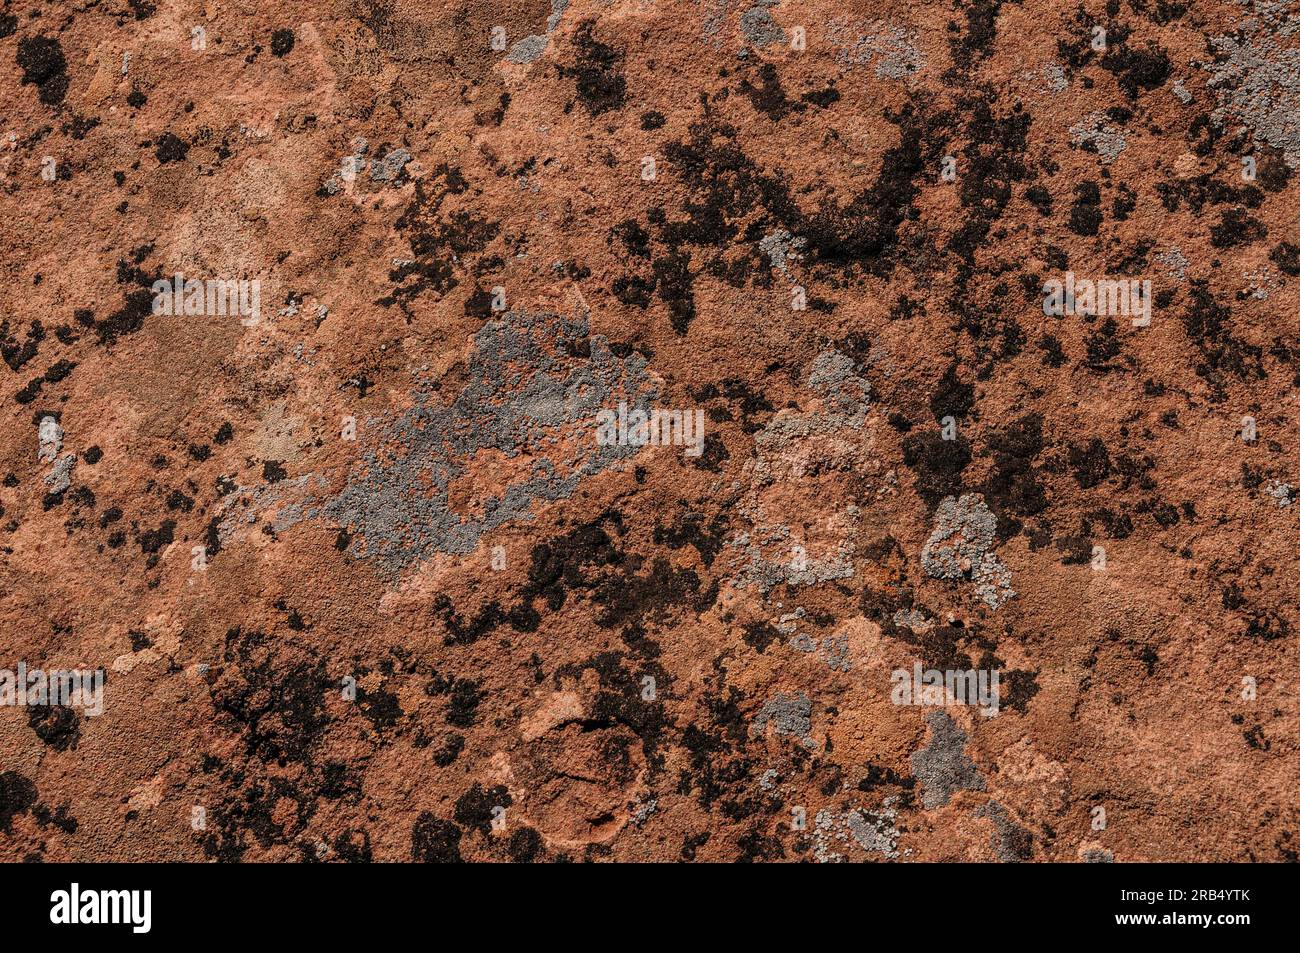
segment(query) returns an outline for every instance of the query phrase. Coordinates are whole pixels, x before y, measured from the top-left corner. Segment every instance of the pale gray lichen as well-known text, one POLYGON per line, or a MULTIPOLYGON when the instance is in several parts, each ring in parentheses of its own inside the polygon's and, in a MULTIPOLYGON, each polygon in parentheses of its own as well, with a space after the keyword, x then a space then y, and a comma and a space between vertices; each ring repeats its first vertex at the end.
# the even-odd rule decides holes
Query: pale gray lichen
POLYGON ((915 609, 904 610, 899 608, 895 613, 892 620, 894 625, 907 628, 918 635, 928 631, 934 627, 934 622, 926 618, 925 614, 915 609))
POLYGON ((728 0, 696 0, 696 2, 704 7, 701 23, 701 38, 715 41, 715 45, 720 43, 719 33, 727 18, 727 13, 729 4, 728 0))
POLYGON ((44 482, 51 494, 60 494, 67 490, 70 485, 72 476, 77 460, 76 454, 68 454, 57 460, 51 470, 44 478, 44 482))
POLYGON ((1249 7, 1254 15, 1244 19, 1233 33, 1210 38, 1216 61, 1203 65, 1210 75, 1207 85, 1216 93, 1219 105, 1211 114, 1216 124, 1234 120, 1249 128, 1257 141, 1262 141, 1283 153, 1290 168, 1300 168, 1300 50, 1291 39, 1300 31, 1300 20, 1289 11, 1290 2, 1258 2, 1254 0, 1238 0, 1241 5, 1249 7))
POLYGON ((391 182, 396 180, 400 175, 405 165, 413 159, 410 152, 402 147, 391 151, 381 160, 372 164, 370 173, 372 180, 382 182, 391 182))
POLYGON ((525 37, 514 44, 506 55, 506 61, 518 65, 528 65, 540 57, 547 47, 550 35, 558 26, 568 6, 569 0, 552 0, 551 6, 552 11, 547 20, 545 35, 534 34, 525 37))
POLYGON ((759 496, 763 488, 800 475, 807 455, 815 453, 827 469, 855 470, 866 464, 866 444, 862 433, 869 409, 870 386, 851 357, 829 348, 815 357, 808 371, 807 387, 820 398, 820 406, 807 411, 783 409, 755 436, 755 456, 752 462, 752 497, 742 508, 742 513, 754 521, 754 532, 738 534, 729 544, 743 551, 750 561, 732 583, 738 588, 753 586, 764 592, 781 583, 805 586, 854 576, 853 559, 856 549, 856 529, 861 515, 857 505, 850 504, 826 517, 845 531, 833 548, 824 545, 816 556, 796 547, 789 525, 764 522, 759 496))
POLYGON ((639 827, 645 824, 651 816, 656 812, 658 807, 657 798, 651 797, 647 800, 637 802, 632 805, 633 812, 631 820, 634 825, 639 827))
POLYGON ((895 825, 897 818, 897 797, 886 798, 883 807, 876 811, 857 809, 842 812, 825 809, 818 811, 811 833, 813 857, 820 863, 844 862, 850 858, 843 852, 851 849, 855 843, 863 850, 893 861, 900 856, 897 846, 901 834, 895 825))
POLYGON ((750 734, 756 738, 764 735, 769 725, 775 735, 797 737, 806 748, 815 748, 815 742, 811 736, 811 715, 812 705, 810 697, 804 692, 792 694, 779 693, 765 703, 751 723, 750 734))
POLYGON ((987 818, 993 822, 995 830, 992 836, 992 848, 1001 863, 1017 863, 1032 859, 1032 836, 1027 830, 1016 824, 1010 812, 1002 804, 995 800, 990 800, 975 812, 977 817, 987 818))
POLYGON ((1069 85, 1067 76, 1063 67, 1057 63, 1048 63, 1043 70, 1048 88, 1054 95, 1065 91, 1069 85))
POLYGON ((233 541, 241 531, 257 524, 264 514, 273 513, 265 524, 277 533, 287 530, 305 519, 314 519, 319 515, 322 499, 311 493, 312 487, 322 491, 328 487, 330 481, 322 474, 308 474, 258 486, 236 486, 224 495, 221 518, 216 529, 217 541, 223 548, 233 541))
POLYGON ((926 59, 918 44, 918 38, 915 32, 900 26, 889 24, 880 19, 852 24, 844 17, 827 22, 826 35, 831 44, 837 48, 836 59, 842 65, 849 68, 868 65, 875 61, 875 77, 885 79, 905 79, 914 76, 924 68, 926 59))
POLYGON ((1280 508, 1292 505, 1296 497, 1296 490, 1291 484, 1274 479, 1264 486, 1265 493, 1272 498, 1276 506, 1280 508))
POLYGON ((64 432, 57 419, 51 415, 41 417, 38 427, 38 461, 45 463, 49 463, 55 460, 62 447, 64 432))
POLYGON ((1184 281, 1186 277, 1186 270, 1190 263, 1179 247, 1175 245, 1166 251, 1158 253, 1153 258, 1165 266, 1180 281, 1184 281))
POLYGON ((514 64, 525 65, 532 63, 544 52, 548 42, 548 36, 534 34, 526 37, 515 43, 505 57, 506 61, 514 64))
POLYGON ((1103 163, 1108 164, 1112 162, 1126 149, 1127 143, 1122 131, 1106 121, 1108 117, 1104 111, 1098 111, 1089 114, 1069 129, 1072 141, 1077 144, 1092 143, 1103 163))
POLYGON ((800 251, 807 243, 803 237, 796 237, 784 229, 778 229, 760 240, 759 248, 768 258, 772 266, 788 278, 791 274, 789 264, 802 258, 800 251))
POLYGON ((884 800, 882 808, 878 811, 854 810, 847 815, 846 824, 861 847, 866 851, 876 853, 890 860, 897 859, 900 855, 897 845, 901 835, 896 826, 897 812, 895 807, 898 797, 889 797, 884 800))
POLYGON ((748 42, 760 48, 785 42, 787 37, 785 32, 773 19, 767 7, 776 6, 779 0, 758 0, 754 4, 742 12, 740 19, 741 30, 748 42))
POLYGON ((947 805, 954 793, 960 790, 985 791, 985 782, 975 765, 965 753, 966 735, 944 711, 933 711, 926 716, 932 737, 928 746, 912 754, 910 758, 914 774, 922 782, 922 801, 924 808, 928 810, 947 805))
POLYGON ((638 453, 637 445, 598 445, 594 437, 595 413, 622 400, 644 412, 657 392, 645 375, 646 359, 634 352, 623 360, 613 354, 604 335, 589 337, 589 356, 574 356, 588 339, 587 318, 512 312, 488 323, 476 334, 467 369, 469 382, 447 406, 420 392, 414 396, 414 406, 391 421, 368 421, 365 432, 375 434, 372 448, 364 452, 339 495, 325 504, 323 514, 352 533, 351 555, 373 561, 381 572, 392 576, 437 553, 465 555, 475 550, 482 535, 508 522, 531 520, 535 503, 568 499, 582 480, 638 453), (472 512, 458 513, 451 508, 450 487, 478 457, 514 459, 524 453, 535 454, 526 475, 509 484, 501 494, 480 501, 472 512), (557 444, 570 448, 570 458, 554 460, 543 454, 557 444))
POLYGON ((1011 584, 1011 572, 990 550, 995 542, 997 518, 988 508, 980 494, 965 494, 959 498, 947 497, 942 501, 936 513, 934 530, 924 546, 921 555, 922 568, 931 577, 949 579, 969 578, 976 586, 977 595, 992 609, 997 609, 1008 599, 1017 595, 1011 584))
POLYGON ((763 552, 789 539, 789 528, 785 526, 767 527, 756 534, 740 534, 730 543, 750 559, 732 583, 738 589, 753 587, 764 593, 778 585, 809 586, 841 579, 853 578, 854 572, 852 561, 855 549, 850 539, 841 540, 833 553, 818 558, 806 553, 795 555, 792 547, 787 547, 783 558, 770 558, 763 552))

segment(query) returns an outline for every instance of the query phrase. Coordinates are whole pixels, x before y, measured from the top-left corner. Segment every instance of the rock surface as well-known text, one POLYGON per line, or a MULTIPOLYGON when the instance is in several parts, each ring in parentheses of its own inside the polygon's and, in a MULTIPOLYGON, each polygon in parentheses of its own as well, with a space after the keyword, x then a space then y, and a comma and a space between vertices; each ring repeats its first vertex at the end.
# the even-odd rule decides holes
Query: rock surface
POLYGON ((278 4, 14 3, 0 11, 0 267, 0 859, 242 861, 1273 861, 1297 859, 1297 612, 1300 342, 1299 9, 1289 2, 877 2, 868 13, 819 0, 540 0, 278 4), (100 712, 89 698, 4 694, 19 670, 103 672, 100 712), (945 676, 997 671, 996 709, 952 696, 945 676), (917 672, 918 690, 897 704, 893 676, 917 672), (1048 314, 1044 283, 1071 289, 1048 314))

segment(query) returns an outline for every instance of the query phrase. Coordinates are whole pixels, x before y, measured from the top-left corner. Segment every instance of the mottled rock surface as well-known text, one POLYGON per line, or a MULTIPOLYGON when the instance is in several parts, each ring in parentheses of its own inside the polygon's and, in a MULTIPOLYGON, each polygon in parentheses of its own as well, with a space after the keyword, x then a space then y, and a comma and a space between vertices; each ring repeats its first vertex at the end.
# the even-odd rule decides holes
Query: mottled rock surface
POLYGON ((355 861, 1295 861, 1297 816, 1300 295, 1300 4, 1233 0, 838 4, 807 0, 540 0, 275 4, 14 3, 0 9, 0 357, 0 860, 355 861), (5 696, 5 672, 103 671, 102 713, 68 699, 5 696), (994 710, 951 696, 952 673, 999 672, 994 710), (1043 306, 1047 281, 1069 287, 1055 313, 1043 306), (890 676, 917 674, 903 704, 890 676))

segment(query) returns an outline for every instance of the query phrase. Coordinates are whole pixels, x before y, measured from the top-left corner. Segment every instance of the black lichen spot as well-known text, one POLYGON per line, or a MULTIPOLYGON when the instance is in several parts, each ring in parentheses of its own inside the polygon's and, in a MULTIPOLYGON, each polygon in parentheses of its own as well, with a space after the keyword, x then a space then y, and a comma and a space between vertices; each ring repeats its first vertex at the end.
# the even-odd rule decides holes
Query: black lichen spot
POLYGON ((152 277, 139 267, 142 260, 152 250, 150 246, 142 246, 131 253, 131 261, 120 259, 117 265, 117 282, 130 288, 125 292, 123 306, 103 320, 91 319, 100 344, 106 346, 115 342, 120 336, 134 333, 140 329, 151 314, 154 297, 151 285, 162 276, 156 272, 152 277))
POLYGON ((1074 445, 1070 446, 1067 453, 1067 459, 1077 483, 1083 489, 1091 489, 1102 483, 1112 473, 1111 458, 1103 441, 1098 438, 1093 438, 1084 446, 1074 445))
POLYGON ((225 668, 216 683, 210 686, 214 707, 241 727, 249 753, 265 761, 312 763, 314 750, 329 721, 324 694, 336 684, 327 675, 323 661, 319 659, 304 660, 295 654, 291 644, 268 639, 264 633, 237 627, 227 631, 223 656, 225 668))
POLYGON ((1288 242, 1282 242, 1271 250, 1268 258, 1285 274, 1292 277, 1300 275, 1300 248, 1288 242))
POLYGON ((428 811, 423 811, 419 816, 412 832, 411 856, 413 861, 424 863, 463 863, 459 847, 463 832, 455 823, 440 819, 428 811))
POLYGON ((32 84, 38 87, 40 101, 46 105, 57 106, 64 101, 69 83, 66 73, 66 61, 60 45, 56 39, 44 36, 38 36, 19 41, 16 59, 18 65, 24 72, 21 81, 23 85, 32 84))
POLYGON ((1189 341, 1201 351, 1204 361, 1195 371, 1210 387, 1216 400, 1221 400, 1226 396, 1222 379, 1223 372, 1230 372, 1241 379, 1261 379, 1266 375, 1262 366, 1263 350, 1260 346, 1233 336, 1232 311, 1216 301, 1204 280, 1192 281, 1187 311, 1182 319, 1189 341))
POLYGON ((1098 328, 1089 335, 1085 342, 1087 353, 1087 366, 1093 370, 1106 371, 1111 369, 1113 360, 1121 353, 1121 342, 1118 336, 1118 325, 1114 318, 1107 318, 1098 328))
POLYGON ((62 706, 36 705, 28 710, 28 724, 42 742, 57 751, 64 751, 75 747, 80 737, 80 718, 75 710, 62 706))
POLYGON ((803 104, 789 101, 781 85, 774 64, 764 63, 759 71, 760 85, 756 87, 747 80, 743 80, 740 85, 740 90, 748 96, 755 109, 765 114, 774 122, 779 122, 789 114, 806 108, 803 104))
POLYGON ((37 802, 37 789, 29 779, 15 771, 0 772, 0 832, 12 835, 12 822, 15 817, 28 813, 37 802))
POLYGON ((358 687, 356 701, 362 712, 370 721, 378 732, 395 726, 404 714, 397 695, 383 689, 371 691, 358 687))
POLYGON ((138 539, 142 552, 148 554, 156 553, 165 546, 171 544, 174 540, 175 520, 165 520, 158 529, 144 532, 139 535, 138 539))
POLYGON ((678 253, 671 253, 653 261, 653 267, 658 295, 668 308, 672 328, 679 335, 684 335, 696 313, 693 288, 694 276, 690 270, 690 260, 688 256, 678 253))
POLYGON ((439 767, 448 767, 456 761, 465 745, 465 739, 463 735, 457 734, 451 734, 434 752, 432 758, 434 764, 439 767))
POLYGON ((269 460, 263 462, 262 474, 263 480, 269 483, 275 483, 285 479, 287 476, 287 472, 280 461, 269 460))
POLYGON ((447 712, 447 723, 455 727, 464 728, 472 727, 477 719, 477 708, 486 695, 479 690, 479 683, 469 679, 459 678, 451 686, 450 699, 447 712))
POLYGON ((1053 198, 1051 192, 1042 185, 1035 185, 1026 190, 1025 195, 1026 200, 1036 209, 1040 216, 1046 217, 1051 215, 1053 207, 1053 198))
POLYGON ((560 67, 561 75, 574 78, 577 94, 592 116, 623 107, 626 100, 626 81, 618 70, 624 58, 624 54, 601 42, 594 35, 594 21, 588 20, 579 24, 574 35, 576 54, 574 67, 560 67))
POLYGON ((514 828, 507 845, 507 851, 513 862, 520 863, 532 863, 542 851, 542 837, 535 829, 529 827, 514 828))
POLYGON ((1110 44, 1100 63, 1103 68, 1115 74, 1121 89, 1130 100, 1135 100, 1141 91, 1148 91, 1158 88, 1165 83, 1169 76, 1171 68, 1168 57, 1162 49, 1149 42, 1141 50, 1122 41, 1110 44))
POLYGON ((744 641, 758 652, 763 653, 774 642, 781 638, 781 632, 769 622, 760 620, 749 623, 744 627, 743 634, 744 641))
POLYGON ((16 371, 38 355, 40 343, 46 338, 46 332, 40 320, 33 320, 25 333, 24 340, 20 343, 12 331, 8 320, 4 320, 0 325, 0 355, 11 370, 16 371))
POLYGON ((486 835, 490 833, 495 808, 507 808, 514 802, 504 785, 499 785, 485 791, 477 782, 456 801, 454 813, 455 822, 463 828, 486 835))
POLYGON ((160 163, 164 163, 185 161, 190 148, 189 144, 172 133, 168 132, 159 138, 155 151, 156 157, 160 163))
POLYGON ((292 29, 277 29, 272 35, 270 48, 273 56, 284 57, 293 50, 295 43, 295 36, 292 29))
POLYGON ((1039 340, 1039 347, 1044 351, 1043 363, 1051 367, 1060 367, 1065 365, 1068 360, 1064 352, 1061 341, 1053 335, 1046 334, 1039 340))
POLYGON ((1222 212, 1220 221, 1211 227, 1211 245, 1218 248, 1226 248, 1252 243, 1266 237, 1268 233, 1266 226, 1259 220, 1246 214, 1244 209, 1235 207, 1222 212))
POLYGON ((1083 236, 1096 236, 1103 220, 1100 190, 1096 182, 1085 181, 1075 185, 1075 199, 1070 210, 1069 228, 1076 234, 1083 236))
POLYGON ((917 480, 917 493, 930 505, 935 507, 944 496, 959 494, 962 486, 962 472, 972 459, 968 442, 960 435, 954 440, 944 440, 938 432, 911 433, 903 440, 903 453, 904 463, 915 472, 917 480))
MULTIPOLYGON (((993 469, 984 487, 985 495, 1000 516, 1010 513, 1020 516, 1033 516, 1048 508, 1045 492, 1033 465, 1034 459, 1043 451, 1042 418, 1039 414, 1028 414, 1014 421, 1008 426, 990 437, 989 444, 994 454, 993 469)), ((1015 532, 1020 527, 1008 525, 1001 527, 1008 532, 1015 532)))
POLYGON ((957 372, 958 364, 954 361, 946 370, 930 399, 931 411, 936 421, 950 415, 956 418, 963 418, 968 414, 974 403, 975 391, 974 385, 960 380, 957 372))

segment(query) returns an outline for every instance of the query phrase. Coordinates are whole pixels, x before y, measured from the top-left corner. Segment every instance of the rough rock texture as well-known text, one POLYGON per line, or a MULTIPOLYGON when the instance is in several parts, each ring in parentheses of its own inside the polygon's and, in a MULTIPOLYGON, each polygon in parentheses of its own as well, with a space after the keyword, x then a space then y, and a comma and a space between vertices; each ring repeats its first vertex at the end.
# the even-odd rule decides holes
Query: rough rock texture
POLYGON ((1300 849, 1297 555, 1300 403, 1300 4, 1257 0, 988 0, 847 5, 809 0, 537 0, 259 4, 5 0, 0 11, 0 309, 0 859, 250 861, 988 861, 1295 860, 1300 849), (997 669, 999 710, 897 703, 890 675, 997 669), (3 678, 24 668, 104 670, 103 708, 5 699, 3 678), (1106 307, 1044 310, 1044 282, 1151 282, 1145 300, 1115 291, 1106 307), (672 439, 639 445, 635 421, 656 411, 703 412, 700 452, 672 439), (164 294, 175 274, 206 283, 191 307, 164 294), (617 440, 599 439, 600 414, 621 414, 617 440))

